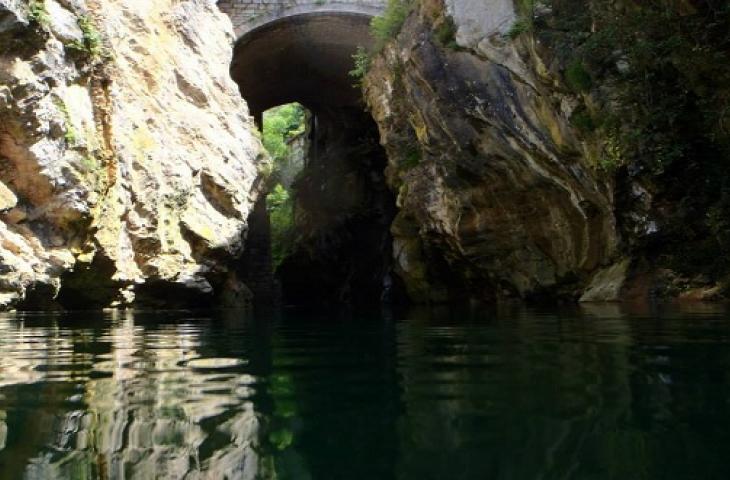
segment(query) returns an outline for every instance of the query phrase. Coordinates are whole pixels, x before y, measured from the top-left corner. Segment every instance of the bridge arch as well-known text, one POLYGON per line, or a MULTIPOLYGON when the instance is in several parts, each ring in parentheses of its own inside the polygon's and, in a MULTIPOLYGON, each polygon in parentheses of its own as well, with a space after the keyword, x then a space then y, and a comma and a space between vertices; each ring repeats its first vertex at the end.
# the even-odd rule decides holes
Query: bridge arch
POLYGON ((358 14, 372 17, 381 14, 384 10, 387 0, 220 0, 216 3, 222 11, 229 15, 233 24, 235 33, 239 38, 260 27, 276 20, 297 15, 322 13, 326 14, 341 13, 358 14))
POLYGON ((305 14, 322 14, 331 15, 339 13, 365 16, 370 17, 376 16, 382 13, 386 2, 382 0, 271 0, 262 4, 263 0, 223 0, 218 4, 224 12, 228 13, 231 18, 237 38, 239 38, 258 28, 275 21, 305 14))
POLYGON ((282 104, 297 101, 314 111, 326 107, 357 106, 361 104, 361 96, 348 72, 353 68, 352 56, 358 46, 369 46, 372 41, 369 26, 372 17, 382 12, 385 2, 380 0, 225 0, 218 5, 231 16, 238 37, 231 65, 231 75, 236 82, 253 115, 258 118, 267 109, 282 104))
POLYGON ((259 118, 264 111, 275 106, 296 101, 315 111, 324 107, 358 106, 361 102, 361 94, 353 85, 354 81, 348 73, 353 67, 352 56, 358 46, 368 46, 371 41, 369 30, 370 16, 357 13, 329 12, 315 12, 288 16, 274 20, 248 32, 237 41, 231 66, 231 73, 255 118, 259 118))
MULTIPOLYGON (((290 188, 293 203, 292 216, 296 237, 286 256, 277 267, 276 274, 283 303, 296 305, 352 303, 376 303, 386 296, 392 297, 392 238, 389 230, 396 211, 394 194, 387 186, 385 175, 386 153, 380 144, 378 128, 371 116, 365 111, 361 91, 349 73, 354 67, 353 55, 359 46, 368 48, 372 41, 370 30, 371 19, 381 11, 382 0, 287 0, 286 5, 278 0, 259 0, 280 3, 282 8, 268 8, 256 17, 250 16, 243 24, 234 12, 232 17, 240 36, 237 40, 231 65, 231 73, 258 124, 263 126, 263 112, 279 105, 296 102, 305 106, 310 112, 303 166, 290 188)), ((264 214, 261 224, 261 232, 267 231, 268 219, 264 214)), ((256 225, 252 223, 249 238, 256 238, 256 225)), ((249 276, 265 278, 253 271, 246 271, 249 276)), ((267 209, 265 205, 260 209, 266 215, 267 209)))

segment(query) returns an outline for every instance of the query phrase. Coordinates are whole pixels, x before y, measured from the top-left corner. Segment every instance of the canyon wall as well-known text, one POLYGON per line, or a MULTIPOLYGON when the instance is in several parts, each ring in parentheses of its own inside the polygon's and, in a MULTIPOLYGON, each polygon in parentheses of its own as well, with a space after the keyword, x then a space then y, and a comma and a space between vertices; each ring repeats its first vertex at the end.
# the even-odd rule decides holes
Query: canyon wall
POLYGON ((730 198, 727 58, 730 9, 682 0, 668 6, 622 1, 404 0, 375 23, 388 34, 359 66, 365 102, 375 125, 359 110, 358 93, 347 76, 351 51, 368 37, 367 17, 305 16, 287 26, 296 30, 262 29, 253 41, 241 41, 233 59, 231 22, 212 1, 0 0, 0 308, 96 308, 112 306, 231 306, 249 303, 253 294, 242 281, 251 258, 240 262, 251 218, 267 218, 262 195, 270 167, 241 93, 259 110, 293 99, 309 106, 318 117, 305 173, 294 183, 297 245, 278 273, 285 291, 299 303, 374 303, 403 289, 414 302, 529 300, 604 301, 653 297, 724 299, 730 273, 730 198), (328 75, 299 74, 314 65, 328 75))
POLYGON ((119 305, 198 305, 217 299, 224 304, 244 303, 251 295, 229 267, 242 251, 247 229, 246 221, 259 193, 258 171, 267 162, 246 107, 228 73, 234 37, 229 19, 209 0, 134 2, 118 0, 52 0, 27 2, 0 0, 0 307, 101 307, 119 305))
POLYGON ((397 10, 390 9, 383 18, 391 36, 371 57, 362 88, 388 154, 387 180, 398 196, 399 212, 392 226, 396 272, 403 278, 411 298, 419 301, 530 299, 599 301, 655 297, 679 297, 705 300, 722 298, 727 280, 727 216, 726 146, 727 70, 719 60, 726 50, 727 9, 697 6, 697 2, 641 6, 631 2, 472 0, 421 0, 400 2, 410 10, 401 26, 397 25, 397 10))
POLYGON ((376 57, 365 80, 365 93, 389 157, 388 182, 398 193, 399 213, 392 227, 397 270, 406 283, 410 296, 421 301, 442 301, 466 297, 491 300, 506 297, 575 296, 597 270, 618 259, 611 179, 592 167, 584 145, 571 128, 565 110, 571 108, 571 99, 550 84, 537 56, 524 58, 504 34, 516 17, 508 2, 492 2, 495 8, 487 8, 480 2, 452 2, 422 1, 417 11, 410 15, 397 38, 376 57))

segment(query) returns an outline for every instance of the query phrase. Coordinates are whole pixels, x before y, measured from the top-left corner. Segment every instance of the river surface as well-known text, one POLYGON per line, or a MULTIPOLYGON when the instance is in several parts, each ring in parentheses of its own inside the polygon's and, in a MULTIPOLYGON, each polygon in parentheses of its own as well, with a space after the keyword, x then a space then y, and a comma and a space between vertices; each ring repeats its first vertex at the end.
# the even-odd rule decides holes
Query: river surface
POLYGON ((562 310, 499 309, 423 310, 361 314, 320 314, 288 312, 253 316, 237 312, 142 312, 0 315, 0 479, 370 479, 456 480, 465 479, 730 479, 730 316, 724 308, 696 306, 623 309, 616 305, 562 310))

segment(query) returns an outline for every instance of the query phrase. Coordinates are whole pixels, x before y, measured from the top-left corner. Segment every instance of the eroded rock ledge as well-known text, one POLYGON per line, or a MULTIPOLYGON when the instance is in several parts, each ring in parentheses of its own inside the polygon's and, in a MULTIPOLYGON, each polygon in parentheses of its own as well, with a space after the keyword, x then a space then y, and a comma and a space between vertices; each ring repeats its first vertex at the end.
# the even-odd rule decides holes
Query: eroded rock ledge
POLYGON ((242 301, 248 295, 228 267, 241 252, 247 228, 246 220, 258 194, 258 165, 267 161, 244 103, 228 73, 233 37, 230 21, 208 0, 138 2, 89 0, 28 2, 0 0, 0 308, 41 306, 49 302, 84 308, 166 301, 166 305, 205 302, 227 290, 242 301))

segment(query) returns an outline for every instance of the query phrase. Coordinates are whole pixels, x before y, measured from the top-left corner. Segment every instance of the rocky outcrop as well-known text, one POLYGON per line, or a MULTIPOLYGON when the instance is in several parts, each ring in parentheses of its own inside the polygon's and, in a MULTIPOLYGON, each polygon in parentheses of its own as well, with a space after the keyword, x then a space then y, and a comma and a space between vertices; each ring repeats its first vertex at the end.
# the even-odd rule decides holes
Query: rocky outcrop
POLYGON ((57 298, 61 305, 91 307, 128 304, 163 299, 174 304, 209 301, 227 285, 239 287, 229 266, 241 253, 247 228, 246 220, 258 194, 258 166, 266 161, 245 106, 228 73, 233 37, 229 20, 208 0, 138 2, 85 0, 24 2, 1 0, 0 5, 0 307, 34 305, 57 298))
MULTIPOLYGON (((727 109, 728 89, 727 48, 728 10, 695 2, 653 3, 559 0, 520 2, 509 0, 403 0, 402 4, 412 9, 401 29, 373 58, 364 81, 365 94, 389 156, 388 183, 398 194, 399 213, 392 227, 397 268, 414 300, 443 301, 466 297, 478 299, 564 297, 586 302, 645 298, 723 299, 730 284, 730 243, 727 109)), ((399 20, 391 11, 384 24, 399 20)))
POLYGON ((598 168, 590 144, 586 144, 569 121, 577 102, 539 58, 536 42, 518 45, 505 37, 516 16, 510 1, 475 2, 430 0, 419 2, 418 10, 409 16, 397 38, 375 57, 364 83, 365 94, 389 157, 387 172, 389 186, 398 193, 399 212, 392 227, 397 272, 405 282, 410 296, 417 301, 444 301, 462 298, 489 300, 508 297, 531 298, 544 296, 577 298, 597 271, 617 260, 619 239, 614 219, 613 179, 598 168))

